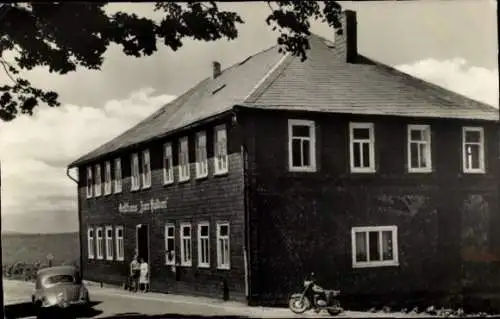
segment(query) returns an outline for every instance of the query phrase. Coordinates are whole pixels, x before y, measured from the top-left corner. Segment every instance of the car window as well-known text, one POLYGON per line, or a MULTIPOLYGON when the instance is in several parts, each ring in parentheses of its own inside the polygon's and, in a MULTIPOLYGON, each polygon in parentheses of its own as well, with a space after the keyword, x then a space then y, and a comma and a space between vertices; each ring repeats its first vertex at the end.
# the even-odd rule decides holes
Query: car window
POLYGON ((45 278, 44 282, 44 285, 52 285, 62 283, 73 283, 74 281, 74 277, 70 275, 53 275, 45 278))

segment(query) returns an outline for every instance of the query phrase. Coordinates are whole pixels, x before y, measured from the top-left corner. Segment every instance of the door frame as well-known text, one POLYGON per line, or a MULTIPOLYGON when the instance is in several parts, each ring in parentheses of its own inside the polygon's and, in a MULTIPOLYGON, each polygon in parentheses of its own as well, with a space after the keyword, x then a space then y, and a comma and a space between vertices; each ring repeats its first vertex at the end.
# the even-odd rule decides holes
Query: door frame
POLYGON ((149 224, 145 223, 140 223, 136 225, 135 240, 135 245, 138 256, 139 254, 139 229, 143 226, 147 226, 147 250, 147 254, 148 262, 150 270, 151 273, 151 256, 150 237, 150 229, 149 224))

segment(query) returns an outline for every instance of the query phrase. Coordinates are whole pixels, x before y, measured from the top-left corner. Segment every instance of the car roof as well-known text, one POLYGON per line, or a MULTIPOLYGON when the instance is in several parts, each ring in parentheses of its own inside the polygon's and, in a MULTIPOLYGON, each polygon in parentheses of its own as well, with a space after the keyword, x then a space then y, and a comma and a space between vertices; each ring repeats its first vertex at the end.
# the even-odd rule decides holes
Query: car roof
POLYGON ((67 265, 63 266, 59 266, 49 267, 38 270, 37 275, 39 276, 56 275, 65 274, 70 275, 74 275, 77 270, 78 269, 74 266, 67 265))

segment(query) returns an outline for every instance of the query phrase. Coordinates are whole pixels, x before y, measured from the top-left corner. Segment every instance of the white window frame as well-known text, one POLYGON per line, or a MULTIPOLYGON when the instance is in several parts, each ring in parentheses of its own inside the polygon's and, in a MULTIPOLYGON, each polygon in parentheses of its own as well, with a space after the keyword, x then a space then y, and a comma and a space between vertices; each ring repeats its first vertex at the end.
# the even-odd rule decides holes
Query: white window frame
POLYGON ((102 195, 102 179, 101 164, 95 164, 94 168, 95 172, 95 176, 94 191, 95 197, 98 197, 102 195))
POLYGON ((181 223, 180 226, 180 250, 181 258, 180 265, 182 266, 191 267, 192 265, 192 252, 193 248, 192 241, 192 227, 190 223, 181 223), (189 259, 185 259, 185 251, 186 253, 185 241, 189 241, 189 259), (183 231, 187 226, 190 230, 190 236, 184 236, 184 232, 183 231))
POLYGON ((113 227, 109 225, 108 225, 104 227, 105 247, 106 260, 113 260, 114 256, 113 246, 113 227))
POLYGON ((141 162, 141 181, 142 189, 146 189, 151 187, 152 182, 151 181, 151 162, 150 153, 149 149, 146 149, 142 151, 141 162))
MULTIPOLYGON (((289 167, 289 171, 294 172, 316 172, 316 133, 315 122, 310 120, 288 119, 288 149, 289 167), (293 140, 296 139, 303 141, 305 140, 309 141, 309 161, 310 165, 306 165, 296 166, 293 165, 293 140), (309 127, 310 133, 310 137, 293 137, 293 126, 305 126, 309 127)), ((302 157, 302 151, 301 154, 302 157)))
MULTIPOLYGON (((372 123, 351 122, 349 125, 349 136, 350 158, 350 166, 351 172, 356 173, 373 173, 376 171, 375 166, 375 139, 374 124, 372 123), (369 167, 355 167, 354 154, 354 147, 355 143, 369 143, 369 167), (369 129, 369 139, 355 139, 353 133, 355 129, 369 129)), ((360 152, 361 162, 363 158, 363 156, 360 152)))
MULTIPOLYGON (((432 146, 431 129, 430 125, 408 125, 407 142, 407 149, 408 171, 411 173, 427 173, 432 172, 432 146), (427 166, 423 167, 412 167, 411 158, 412 160, 411 146, 412 144, 425 145, 424 155, 427 166), (411 135, 412 131, 418 131, 422 132, 425 139, 424 141, 420 140, 412 140, 411 135)), ((420 153, 420 146, 418 149, 420 153)), ((418 158, 420 159, 420 155, 418 158)))
POLYGON ((178 162, 178 166, 179 182, 184 182, 189 180, 190 178, 189 152, 189 144, 188 137, 183 137, 179 139, 178 150, 179 148, 178 157, 179 155, 178 162))
POLYGON ((115 158, 114 161, 114 179, 113 177, 114 183, 114 192, 115 194, 123 192, 122 191, 122 173, 121 158, 115 158))
POLYGON ((104 168, 105 168, 104 181, 104 194, 106 195, 110 195, 112 191, 111 169, 111 162, 109 161, 105 161, 104 168))
POLYGON ((228 173, 229 168, 228 147, 227 130, 225 124, 221 124, 214 128, 214 175, 220 175, 228 173))
POLYGON ((168 142, 164 144, 163 149, 163 179, 164 185, 168 185, 173 183, 174 181, 174 177, 173 156, 172 142, 168 142), (168 161, 169 165, 166 164, 168 161))
POLYGON ((230 240, 230 236, 231 232, 230 225, 228 222, 218 222, 216 228, 217 255, 217 268, 220 269, 229 270, 231 262, 230 261, 231 257, 230 240), (224 236, 221 236, 220 231, 222 226, 227 226, 228 228, 228 234, 224 236), (221 240, 227 240, 227 252, 222 251, 224 245, 221 245, 221 240), (226 261, 228 261, 226 263, 222 263, 222 256, 224 256, 226 261))
POLYGON ((463 172, 465 173, 480 174, 485 173, 485 148, 484 127, 462 127, 462 150, 463 172), (479 153, 479 162, 480 168, 473 168, 467 167, 467 144, 474 144, 480 146, 479 153), (466 132, 479 132, 480 136, 480 142, 466 142, 466 132))
POLYGON ((116 260, 119 261, 124 261, 124 227, 122 226, 116 226, 115 229, 115 244, 116 260), (121 231, 121 235, 119 235, 119 231, 121 231))
MULTIPOLYGON (((352 264, 353 268, 383 267, 388 266, 399 266, 398 243, 398 227, 394 225, 388 226, 374 226, 356 227, 352 227, 351 231, 352 257, 352 264), (392 232, 392 249, 393 259, 391 260, 368 261, 358 262, 356 259, 356 233, 363 232, 361 233, 375 232, 379 232, 379 238, 381 237, 380 232, 388 231, 392 232)), ((370 254, 369 247, 369 237, 370 236, 366 235, 366 239, 367 259, 370 259, 369 252, 370 254)), ((381 257, 382 259, 382 240, 380 239, 379 242, 379 248, 381 257)))
POLYGON ((95 257, 95 231, 93 227, 91 226, 90 225, 87 229, 87 243, 88 259, 94 259, 95 257))
POLYGON ((141 176, 140 178, 139 161, 139 154, 137 153, 132 153, 130 159, 131 157, 131 163, 130 161, 131 167, 131 191, 136 191, 140 189, 140 182, 141 176))
POLYGON ((95 228, 96 246, 96 259, 100 260, 104 259, 104 251, 103 232, 103 228, 101 227, 97 227, 95 228))
POLYGON ((87 166, 86 169, 86 192, 87 198, 92 198, 93 196, 94 188, 94 184, 93 167, 91 166, 87 166))
POLYGON ((207 145, 206 132, 202 131, 196 134, 196 152, 195 156, 196 164, 196 178, 204 178, 208 176, 208 168, 207 149, 207 145))
POLYGON ((164 235, 165 239, 165 265, 175 265, 176 261, 174 260, 176 259, 175 252, 175 246, 176 242, 175 237, 175 225, 170 223, 165 225, 164 235), (169 247, 168 242, 170 238, 173 242, 173 247, 169 247), (169 236, 168 231, 169 229, 173 229, 173 235, 169 236), (168 256, 172 253, 172 258, 173 259, 169 260, 168 256))
POLYGON ((201 268, 209 268, 210 266, 210 227, 209 222, 200 222, 198 225, 197 237, 198 263, 198 267, 201 268), (202 236, 201 232, 202 228, 203 227, 208 227, 208 233, 206 236, 202 236), (206 252, 205 250, 207 260, 203 260, 203 247, 202 242, 205 242, 206 248, 206 252))

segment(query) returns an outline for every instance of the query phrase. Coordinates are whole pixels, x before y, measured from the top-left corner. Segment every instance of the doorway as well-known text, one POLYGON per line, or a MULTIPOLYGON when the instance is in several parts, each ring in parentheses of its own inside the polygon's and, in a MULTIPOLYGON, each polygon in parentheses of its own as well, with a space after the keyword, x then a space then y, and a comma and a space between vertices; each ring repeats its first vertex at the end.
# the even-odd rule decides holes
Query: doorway
POLYGON ((148 224, 138 224, 136 227, 136 245, 137 253, 139 258, 143 258, 145 261, 149 263, 149 228, 148 224))

